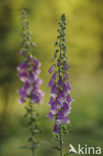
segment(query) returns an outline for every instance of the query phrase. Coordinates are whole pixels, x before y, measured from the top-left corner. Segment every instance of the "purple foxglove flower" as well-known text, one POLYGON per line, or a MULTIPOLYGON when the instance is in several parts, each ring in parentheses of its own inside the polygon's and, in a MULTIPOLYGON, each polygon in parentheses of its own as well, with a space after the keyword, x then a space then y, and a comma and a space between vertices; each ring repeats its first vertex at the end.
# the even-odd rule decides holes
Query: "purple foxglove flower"
POLYGON ((71 87, 68 82, 65 82, 63 85, 63 91, 66 96, 70 91, 71 89, 71 87))
POLYGON ((17 68, 17 70, 21 73, 27 71, 29 66, 28 65, 26 62, 21 62, 17 68))
POLYGON ((57 112, 57 109, 55 105, 53 104, 52 103, 50 110, 50 111, 54 116, 57 112))
POLYGON ((29 72, 29 82, 32 83, 34 82, 34 76, 33 72, 29 72))
POLYGON ((23 86, 18 92, 19 92, 20 98, 19 102, 20 104, 26 101, 27 97, 27 94, 25 89, 24 88, 23 86))
POLYGON ((57 93, 57 89, 56 84, 54 84, 51 90, 51 96, 55 97, 56 93, 57 93))
POLYGON ((49 111, 48 118, 50 118, 50 119, 53 123, 54 117, 54 116, 51 111, 50 113, 49 111))
POLYGON ((54 68, 54 66, 51 66, 48 71, 48 73, 52 74, 51 73, 53 72, 54 68))
POLYGON ((66 96, 66 99, 69 104, 70 102, 71 104, 72 100, 69 94, 66 96))
POLYGON ((63 104, 62 105, 61 101, 56 99, 54 103, 56 105, 57 109, 61 109, 61 108, 63 104))
POLYGON ((62 90, 59 90, 58 95, 58 97, 63 98, 64 98, 64 94, 62 90))
POLYGON ((63 111, 68 111, 69 109, 69 105, 65 102, 63 105, 63 111))
POLYGON ((50 100, 48 104, 52 105, 54 103, 54 99, 51 95, 50 100))
POLYGON ((70 112, 70 108, 71 110, 70 104, 68 105, 69 104, 65 102, 63 105, 63 108, 64 116, 67 116, 70 112))
POLYGON ((21 72, 20 74, 19 72, 19 77, 22 82, 24 82, 28 81, 28 73, 26 72, 21 72))
POLYGON ((18 91, 20 96, 23 97, 27 97, 26 91, 25 90, 23 86, 19 91, 18 91))
POLYGON ((64 101, 65 102, 64 92, 63 94, 59 94, 56 99, 57 99, 62 105, 64 101))
POLYGON ((18 101, 20 105, 21 104, 25 102, 25 101, 26 100, 21 97, 18 101))
POLYGON ((63 84, 62 79, 63 78, 59 78, 58 85, 58 86, 62 87, 63 84))
POLYGON ((43 82, 41 79, 37 78, 35 82, 35 85, 33 86, 38 86, 39 87, 43 82))
POLYGON ((64 115, 62 111, 63 110, 59 110, 57 114, 57 120, 62 119, 63 119, 64 115))
POLYGON ((52 79, 51 79, 48 84, 49 87, 52 88, 54 84, 54 80, 52 79))
POLYGON ((67 81, 69 78, 68 73, 65 73, 64 76, 64 77, 67 81))
POLYGON ((64 117, 68 117, 68 114, 70 114, 70 110, 64 112, 64 117))
POLYGON ((60 68, 61 63, 59 60, 57 63, 58 68, 59 66, 60 68))
POLYGON ((34 72, 39 69, 38 68, 36 65, 35 65, 33 65, 33 70, 34 72))
POLYGON ((66 93, 67 93, 68 89, 67 85, 64 83, 63 84, 63 92, 66 93))
POLYGON ((32 72, 29 72, 28 80, 31 84, 32 83, 38 79, 38 75, 32 72))
POLYGON ((44 96, 44 92, 43 92, 40 90, 38 90, 38 93, 40 97, 44 96))
POLYGON ((31 87, 29 82, 25 82, 24 84, 24 88, 27 94, 30 94, 31 90, 31 87))
POLYGON ((35 57, 33 60, 35 65, 39 68, 41 65, 41 64, 35 57))
POLYGON ((66 72, 70 67, 71 66, 67 63, 66 63, 63 68, 66 72))
POLYGON ((66 81, 65 83, 69 91, 70 89, 71 91, 71 87, 70 84, 66 81))
POLYGON ((42 70, 39 69, 35 70, 35 74, 39 75, 41 71, 42 70))
POLYGON ((31 103, 39 103, 40 102, 40 98, 36 93, 32 93, 31 98, 31 103))
POLYGON ((24 85, 25 90, 26 89, 30 88, 30 83, 29 82, 25 82, 24 85))
POLYGON ((61 122, 63 124, 68 124, 70 122, 68 118, 68 116, 66 117, 64 117, 61 122))
POLYGON ((52 133, 57 134, 59 131, 59 125, 55 124, 54 127, 54 132, 52 133))
POLYGON ((57 75, 56 72, 55 72, 52 77, 53 80, 56 80, 57 75))

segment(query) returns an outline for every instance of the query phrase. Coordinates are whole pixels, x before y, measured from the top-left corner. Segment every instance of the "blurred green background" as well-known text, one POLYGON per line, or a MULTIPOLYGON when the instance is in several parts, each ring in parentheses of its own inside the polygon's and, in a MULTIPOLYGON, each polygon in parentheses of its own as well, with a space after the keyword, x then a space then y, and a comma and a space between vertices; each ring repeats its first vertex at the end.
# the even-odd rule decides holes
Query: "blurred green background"
POLYGON ((42 63, 41 69, 42 71, 40 76, 43 80, 43 84, 41 88, 45 93, 43 104, 39 106, 36 106, 37 112, 39 112, 39 125, 42 130, 37 136, 38 140, 40 140, 41 144, 40 148, 36 150, 38 156, 43 156, 47 155, 51 156, 55 156, 60 155, 51 147, 56 144, 53 138, 52 131, 53 126, 47 117, 49 110, 48 104, 50 89, 46 86, 50 78, 47 72, 49 67, 52 63, 50 61, 55 49, 54 49, 53 45, 56 40, 58 24, 57 24, 62 13, 66 13, 67 21, 67 25, 66 34, 69 59, 68 60, 72 68, 69 70, 70 80, 69 80, 72 87, 71 96, 76 100, 72 105, 72 112, 70 116, 71 123, 69 133, 65 138, 65 142, 64 151, 68 151, 70 143, 77 147, 78 144, 92 146, 98 146, 103 147, 103 42, 103 0, 31 0, 0 0, 0 156, 29 156, 31 155, 30 151, 25 150, 18 148, 22 145, 27 145, 28 133, 26 126, 26 121, 23 116, 25 111, 24 106, 18 105, 18 96, 17 91, 21 84, 17 76, 16 68, 20 61, 20 58, 18 54, 20 48, 20 44, 21 38, 19 32, 21 28, 20 14, 22 9, 27 9, 28 17, 30 23, 30 28, 33 34, 32 37, 33 41, 36 42, 37 46, 34 50, 34 54, 42 63))

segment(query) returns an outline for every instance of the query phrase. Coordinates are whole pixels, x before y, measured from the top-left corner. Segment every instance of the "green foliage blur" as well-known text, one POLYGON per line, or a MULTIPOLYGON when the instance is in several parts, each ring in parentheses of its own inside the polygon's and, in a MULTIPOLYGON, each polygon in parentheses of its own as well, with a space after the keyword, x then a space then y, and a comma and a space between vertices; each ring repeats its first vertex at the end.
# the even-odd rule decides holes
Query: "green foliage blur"
POLYGON ((51 147, 56 144, 52 134, 52 130, 53 126, 47 117, 49 111, 49 107, 47 104, 49 99, 49 95, 50 89, 46 86, 50 78, 47 71, 50 65, 52 64, 50 60, 53 55, 55 49, 53 45, 56 40, 58 24, 57 24, 62 13, 65 13, 67 18, 67 25, 66 34, 67 42, 66 42, 68 51, 67 52, 69 56, 68 61, 71 66, 71 70, 69 70, 70 80, 69 80, 72 87, 71 96, 76 100, 72 104, 72 108, 70 116, 71 123, 69 126, 69 134, 64 138, 65 140, 64 151, 68 152, 70 143, 76 147, 78 144, 92 146, 103 146, 103 43, 103 0, 51 0, 53 1, 45 0, 0 0, 0 156, 29 156, 31 155, 30 151, 20 149, 20 145, 27 145, 27 138, 28 133, 26 125, 26 121, 23 116, 25 111, 24 106, 20 106, 18 103, 18 96, 17 91, 21 85, 21 84, 17 76, 16 68, 20 61, 19 53, 21 38, 19 33, 21 29, 21 10, 26 9, 30 23, 30 28, 32 32, 32 39, 37 45, 34 50, 34 54, 42 63, 41 69, 42 71, 40 75, 44 82, 41 88, 45 93, 43 104, 38 106, 35 106, 38 113, 39 113, 39 117, 38 123, 41 130, 37 137, 41 144, 40 148, 38 148, 37 153, 38 156, 44 156, 46 155, 51 156, 55 156, 59 154, 51 147))

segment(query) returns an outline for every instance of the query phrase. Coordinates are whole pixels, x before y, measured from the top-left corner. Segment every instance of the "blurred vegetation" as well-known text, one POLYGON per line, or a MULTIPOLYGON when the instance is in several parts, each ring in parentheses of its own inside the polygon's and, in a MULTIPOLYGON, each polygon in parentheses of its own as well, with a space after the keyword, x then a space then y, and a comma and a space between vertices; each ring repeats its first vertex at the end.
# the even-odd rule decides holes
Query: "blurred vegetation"
POLYGON ((18 96, 16 91, 21 85, 19 80, 17 74, 16 68, 20 61, 19 53, 20 45, 21 38, 19 32, 21 29, 20 17, 20 13, 23 8, 27 10, 29 20, 31 24, 30 28, 33 34, 32 37, 33 41, 38 45, 34 51, 34 55, 42 62, 41 73, 41 77, 44 82, 41 89, 45 91, 44 104, 35 107, 39 113, 39 124, 41 128, 41 132, 37 136, 41 143, 41 145, 37 152, 38 155, 57 155, 56 151, 51 147, 56 144, 53 139, 52 130, 52 126, 47 116, 49 109, 48 104, 49 94, 50 90, 48 89, 47 84, 50 78, 47 72, 48 68, 51 64, 50 60, 53 54, 54 50, 53 44, 56 40, 57 33, 56 32, 58 26, 57 23, 61 14, 66 12, 67 20, 67 43, 69 59, 68 60, 71 65, 71 70, 69 71, 70 77, 70 81, 72 88, 72 97, 76 100, 72 105, 72 112, 70 116, 71 124, 69 134, 65 139, 66 139, 65 151, 68 151, 69 143, 70 143, 76 146, 80 143, 83 145, 87 144, 89 146, 103 146, 103 43, 103 0, 85 0, 87 1, 79 0, 54 0, 50 1, 46 0, 17 0, 19 1, 11 0, 1 0, 0 3, 0 156, 24 156, 31 154, 27 151, 19 149, 20 145, 25 145, 27 142, 27 135, 26 122, 23 117, 24 113, 24 106, 20 106, 18 103, 18 96))

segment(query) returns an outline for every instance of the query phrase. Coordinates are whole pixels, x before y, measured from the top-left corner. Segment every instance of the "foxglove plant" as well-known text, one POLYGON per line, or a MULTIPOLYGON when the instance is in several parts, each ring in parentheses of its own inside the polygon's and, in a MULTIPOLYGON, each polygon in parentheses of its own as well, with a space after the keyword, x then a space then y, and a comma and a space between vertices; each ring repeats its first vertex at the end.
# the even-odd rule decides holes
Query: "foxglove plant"
POLYGON ((35 47, 35 43, 31 42, 31 32, 29 32, 29 23, 27 19, 26 12, 24 11, 22 11, 22 28, 21 35, 23 39, 22 43, 21 44, 20 56, 22 57, 22 61, 21 62, 17 67, 18 75, 23 85, 19 90, 18 92, 20 97, 19 102, 21 104, 25 102, 26 102, 26 112, 25 117, 27 117, 28 124, 27 125, 29 129, 30 133, 30 135, 29 139, 28 139, 31 144, 30 146, 22 146, 22 148, 29 148, 32 152, 32 156, 36 155, 35 154, 35 149, 38 145, 38 142, 36 141, 35 134, 37 132, 36 115, 34 112, 34 106, 36 103, 40 103, 42 102, 42 98, 44 94, 39 88, 42 83, 42 81, 39 77, 40 71, 40 67, 41 63, 36 59, 38 58, 34 58, 32 52, 32 47, 35 47))
POLYGON ((70 96, 70 93, 71 87, 68 81, 69 77, 67 71, 70 67, 70 66, 67 61, 67 58, 65 42, 65 36, 66 20, 65 15, 64 13, 61 17, 59 24, 59 29, 57 30, 58 34, 57 39, 59 39, 55 42, 56 50, 52 59, 52 60, 56 60, 56 63, 51 66, 48 71, 52 76, 48 84, 51 90, 50 96, 50 100, 48 104, 50 105, 50 111, 48 115, 48 116, 53 123, 54 120, 54 132, 52 133, 56 134, 57 137, 59 142, 59 146, 60 156, 62 156, 62 143, 63 145, 62 137, 64 132, 65 134, 65 128, 66 126, 70 121, 68 117, 69 113, 70 115, 71 104, 73 100, 72 99, 70 96))

